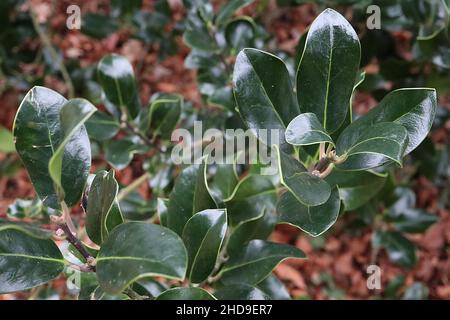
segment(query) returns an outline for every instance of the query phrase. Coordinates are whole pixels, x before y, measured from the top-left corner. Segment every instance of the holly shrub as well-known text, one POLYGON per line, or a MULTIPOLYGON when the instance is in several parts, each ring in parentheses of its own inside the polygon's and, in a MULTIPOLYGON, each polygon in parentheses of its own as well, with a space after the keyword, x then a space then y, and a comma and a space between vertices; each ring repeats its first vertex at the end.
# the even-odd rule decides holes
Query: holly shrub
MULTIPOLYGON (((69 276, 75 271, 79 279, 78 299, 290 299, 289 292, 271 271, 286 258, 305 259, 306 254, 294 246, 268 241, 276 225, 289 224, 315 238, 332 228, 342 213, 374 204, 385 209, 382 218, 368 214, 359 218, 367 224, 382 223, 391 227, 374 231, 373 242, 377 249, 384 248, 394 263, 410 268, 416 261, 414 245, 402 234, 422 232, 437 220, 435 216, 416 208, 412 190, 392 185, 392 169, 402 167, 405 157, 420 145, 431 129, 437 109, 436 91, 432 88, 398 88, 386 94, 377 106, 357 119, 352 113, 352 102, 356 87, 364 85, 365 73, 361 71, 361 46, 356 31, 342 15, 331 9, 325 9, 314 21, 299 42, 297 63, 266 51, 267 33, 249 17, 233 18, 233 12, 253 1, 229 1, 216 14, 208 2, 186 1, 188 11, 183 39, 192 50, 185 62, 187 67, 198 70, 199 89, 205 101, 217 107, 210 113, 197 110, 179 94, 154 93, 147 105, 142 106, 133 69, 125 57, 115 54, 106 55, 97 65, 95 87, 102 92, 96 105, 83 98, 67 99, 51 89, 36 85, 26 94, 17 112, 12 133, 14 144, 1 146, 5 152, 17 151, 28 173, 38 197, 34 200, 18 200, 9 208, 8 219, 0 220, 0 293, 26 290, 51 281, 63 273, 69 276), (217 154, 205 152, 190 164, 174 162, 170 153, 186 141, 172 141, 173 132, 183 128, 190 133, 199 121, 207 129, 248 128, 274 164, 272 170, 259 158, 253 163, 239 161, 246 153, 233 148, 232 160, 222 164, 212 161, 217 154), (113 171, 127 168, 136 153, 144 156, 143 175, 127 186, 120 186, 113 171), (103 157, 113 169, 92 170, 92 157, 103 157), (135 190, 147 181, 152 189, 152 199, 146 200, 135 190), (81 223, 73 223, 71 214, 80 204, 86 215, 81 223), (267 138, 272 131, 281 133, 267 138)), ((156 33, 167 21, 167 16, 157 12, 157 26, 146 25, 148 19, 129 8, 124 15, 112 10, 111 15, 134 21, 136 34, 146 41, 168 42, 172 34, 156 33)), ((82 32, 100 38, 117 29, 109 17, 96 18, 89 15, 84 18, 97 23, 106 19, 110 23, 100 28, 87 22, 82 32)), ((445 63, 434 50, 436 63, 445 63)))

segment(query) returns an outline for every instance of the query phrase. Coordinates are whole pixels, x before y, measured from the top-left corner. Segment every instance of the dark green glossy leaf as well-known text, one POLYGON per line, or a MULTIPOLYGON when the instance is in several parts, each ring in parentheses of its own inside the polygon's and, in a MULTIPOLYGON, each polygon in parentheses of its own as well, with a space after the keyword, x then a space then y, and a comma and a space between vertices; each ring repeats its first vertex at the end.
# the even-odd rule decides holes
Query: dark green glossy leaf
POLYGON ((249 244, 243 247, 239 251, 235 252, 231 255, 221 271, 222 276, 221 281, 225 284, 236 283, 257 284, 268 276, 276 266, 284 260, 290 258, 306 258, 303 252, 295 247, 288 245, 269 242, 261 240, 251 240, 249 244))
POLYGON ((276 189, 271 180, 267 177, 256 175, 249 175, 240 181, 236 187, 233 193, 226 201, 226 205, 228 212, 229 222, 231 226, 235 226, 240 223, 260 217, 264 210, 274 210, 276 199, 276 189))
POLYGON ((25 290, 45 283, 57 277, 63 271, 65 264, 63 257, 55 243, 47 237, 43 237, 42 233, 32 232, 31 228, 24 228, 17 224, 0 223, 0 293, 4 293, 25 290))
POLYGON ((87 130, 90 137, 94 139, 99 141, 103 141, 108 140, 112 138, 117 134, 120 129, 120 124, 111 116, 106 113, 99 111, 97 111, 89 118, 85 124, 87 130))
POLYGON ((9 153, 14 152, 15 150, 14 142, 14 138, 11 132, 2 126, 0 124, 0 152, 9 153))
POLYGON ((230 236, 227 246, 227 252, 230 254, 240 249, 242 246, 247 244, 250 240, 257 239, 265 240, 269 237, 273 230, 276 224, 278 219, 272 212, 272 210, 266 210, 264 208, 260 215, 250 220, 246 220, 239 223, 233 230, 230 236))
POLYGON ((121 212, 117 199, 117 195, 119 187, 114 175, 114 170, 109 171, 111 172, 101 171, 97 173, 90 187, 88 199, 88 203, 86 213, 86 231, 90 239, 99 246, 105 240, 112 229, 123 222, 123 218, 121 212))
POLYGON ((167 215, 169 203, 169 199, 158 198, 157 201, 157 211, 161 225, 167 227, 167 215))
POLYGON ((248 5, 254 1, 255 0, 236 0, 232 1, 229 1, 225 3, 219 8, 219 12, 214 22, 218 25, 220 25, 226 22, 234 13, 238 9, 248 5))
POLYGON ((171 95, 165 94, 167 95, 159 95, 151 102, 149 114, 149 123, 150 133, 154 135, 160 135, 164 139, 170 139, 172 132, 175 128, 180 118, 181 113, 183 106, 184 101, 182 96, 173 94, 171 95))
POLYGON ((203 210, 216 208, 216 205, 208 190, 206 182, 206 167, 204 163, 200 165, 192 165, 183 170, 176 180, 174 187, 169 197, 169 202, 167 214, 165 218, 166 225, 180 235, 187 222, 194 214, 203 210))
MULTIPOLYGON (((21 104, 17 113, 14 125, 14 132, 16 148, 28 171, 34 187, 37 193, 45 205, 56 209, 60 207, 53 181, 49 173, 49 162, 63 139, 63 130, 61 122, 60 113, 67 100, 56 92, 43 87, 34 87, 27 94, 21 104)), ((62 165, 62 171, 61 184, 66 194, 65 201, 69 206, 73 206, 80 198, 90 170, 91 156, 89 140, 85 129, 83 125, 73 134, 74 138, 69 140, 65 147, 62 165)))
POLYGON ((188 266, 187 277, 194 283, 199 283, 208 278, 215 266, 218 254, 224 239, 227 227, 227 217, 226 210, 216 209, 218 210, 205 210, 197 213, 189 219, 184 228, 182 238, 185 244, 188 254, 188 266))
POLYGON ((155 300, 217 300, 210 293, 205 290, 201 288, 189 287, 180 287, 176 288, 173 288, 166 291, 159 295, 155 300))
POLYGON ((391 231, 379 231, 374 233, 372 241, 374 247, 383 248, 385 249, 391 261, 403 267, 410 268, 416 264, 417 260, 415 249, 415 245, 399 233, 391 231))
POLYGON ((97 67, 99 82, 103 89, 108 100, 125 112, 129 118, 133 119, 138 115, 141 108, 133 69, 130 63, 125 57, 115 54, 111 54, 102 58, 97 67))
POLYGON ((301 163, 291 156, 281 151, 275 145, 275 151, 277 152, 280 177, 282 184, 287 187, 290 192, 296 197, 299 202, 307 206, 315 206, 323 204, 329 199, 331 192, 331 188, 327 182, 321 178, 307 171, 305 167, 301 163))
POLYGON ((287 289, 283 283, 283 282, 278 279, 277 277, 272 274, 258 284, 257 287, 273 300, 290 300, 291 298, 287 289))
POLYGON ((151 278, 144 278, 146 279, 141 279, 135 282, 132 287, 138 294, 145 296, 156 297, 168 289, 169 289, 168 285, 164 283, 155 280, 151 278))
POLYGON ((100 285, 105 292, 113 294, 117 294, 121 292, 130 284, 138 279, 155 276, 159 276, 174 279, 183 280, 185 276, 187 265, 187 257, 186 250, 181 239, 172 231, 164 227, 157 225, 138 222, 129 222, 120 225, 113 230, 107 239, 102 245, 101 249, 97 257, 97 275, 100 285))
POLYGON ((222 287, 215 292, 214 295, 218 300, 270 300, 270 297, 258 288, 245 284, 233 284, 222 287))
POLYGON ((326 9, 317 17, 309 28, 304 49, 297 73, 297 95, 300 109, 303 113, 308 112, 314 113, 327 131, 331 133, 339 129, 347 116, 348 108, 359 66, 361 52, 358 36, 348 21, 337 12, 331 9, 326 9))
MULTIPOLYGON (((399 124, 392 122, 378 123, 366 128, 365 132, 359 135, 357 139, 352 139, 353 137, 346 129, 341 137, 352 137, 348 140, 339 137, 336 147, 337 156, 346 158, 343 164, 338 167, 347 170, 364 170, 377 167, 391 160, 401 165, 405 149, 408 143, 408 133, 405 127, 399 124)), ((352 128, 359 131, 359 127, 353 126, 347 128, 352 128)))
POLYGON ((374 125, 381 122, 394 122, 405 127, 408 133, 407 146, 404 155, 408 154, 420 144, 424 140, 432 126, 436 110, 436 93, 434 89, 418 88, 416 89, 402 89, 396 90, 390 93, 382 100, 378 106, 372 109, 366 114, 355 121, 348 127, 344 131, 339 137, 337 145, 340 140, 345 141, 347 145, 352 145, 374 125))
POLYGON ((292 120, 289 124, 285 133, 285 137, 287 142, 293 145, 308 145, 326 142, 334 144, 332 139, 326 132, 322 125, 317 118, 316 114, 310 113, 303 113, 292 120))
POLYGON ((330 228, 337 220, 341 207, 341 203, 338 189, 334 187, 329 198, 324 204, 316 206, 306 206, 299 202, 295 196, 290 192, 288 191, 282 195, 277 205, 277 211, 281 214, 280 223, 288 223, 304 231, 312 236, 319 236, 330 228))
POLYGON ((234 69, 233 79, 235 96, 240 114, 250 129, 276 129, 280 130, 280 141, 264 142, 269 145, 276 144, 281 144, 283 149, 289 150, 291 149, 284 140, 284 133, 285 129, 292 119, 300 113, 293 89, 289 74, 283 61, 271 54, 255 49, 244 49, 238 55, 234 69))
POLYGON ((339 195, 344 204, 345 210, 348 211, 356 209, 362 206, 375 196, 383 187, 386 181, 386 175, 375 174, 369 171, 347 172, 339 170, 335 168, 330 175, 325 180, 333 187, 338 185, 339 195))
MULTIPOLYGON (((85 139, 86 130, 84 124, 87 120, 97 109, 89 102, 83 99, 73 99, 66 102, 60 111, 61 141, 50 159, 48 169, 50 175, 57 187, 57 194, 61 193, 65 195, 69 191, 74 191, 71 187, 66 191, 62 184, 63 170, 71 170, 76 169, 80 166, 79 164, 74 168, 67 168, 63 163, 68 154, 80 161, 85 161, 83 166, 89 168, 90 168, 90 159, 83 159, 80 153, 86 150, 85 139), (77 141, 77 145, 73 144, 77 141)), ((73 171, 71 172, 66 172, 65 175, 70 174, 73 180, 77 179, 79 172, 73 171)), ((82 189, 76 192, 78 193, 82 192, 82 189)))

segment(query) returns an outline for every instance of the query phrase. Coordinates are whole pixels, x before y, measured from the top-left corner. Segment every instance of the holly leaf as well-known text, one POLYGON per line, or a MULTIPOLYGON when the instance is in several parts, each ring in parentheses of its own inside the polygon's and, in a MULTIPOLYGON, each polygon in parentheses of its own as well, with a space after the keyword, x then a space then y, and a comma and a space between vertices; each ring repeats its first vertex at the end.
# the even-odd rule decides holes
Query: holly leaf
POLYGON ((114 172, 112 169, 110 172, 102 171, 98 172, 93 180, 89 190, 88 203, 86 213, 86 231, 90 239, 95 243, 100 246, 112 229, 123 222, 122 214, 118 202, 117 197, 119 186, 114 176, 114 172))
POLYGON ((358 36, 348 21, 339 13, 331 9, 325 9, 314 21, 309 28, 304 49, 297 72, 297 98, 302 113, 314 113, 328 133, 332 133, 341 127, 346 117, 356 78, 357 78, 361 52, 358 36))
POLYGON ((185 278, 187 263, 187 255, 186 250, 182 241, 178 235, 172 231, 162 226, 140 222, 129 222, 120 225, 114 228, 107 239, 103 244, 97 256, 97 275, 100 286, 106 292, 112 294, 118 294, 132 283, 140 279, 148 277, 159 276, 171 279, 182 280, 185 278))

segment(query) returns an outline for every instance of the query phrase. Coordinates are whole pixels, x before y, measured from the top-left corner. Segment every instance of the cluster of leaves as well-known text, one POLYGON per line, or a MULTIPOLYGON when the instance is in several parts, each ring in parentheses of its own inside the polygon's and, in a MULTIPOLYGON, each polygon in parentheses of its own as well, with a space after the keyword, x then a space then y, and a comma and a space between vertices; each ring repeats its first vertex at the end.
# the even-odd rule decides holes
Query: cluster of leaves
MULTIPOLYGON (((283 285, 271 272, 284 259, 306 257, 299 248, 267 241, 276 224, 290 224, 313 236, 321 235, 335 223, 340 213, 360 208, 375 198, 388 179, 388 173, 423 141, 431 128, 436 111, 436 94, 433 89, 421 88, 395 90, 384 97, 380 104, 363 117, 353 120, 352 99, 355 90, 364 80, 364 73, 359 72, 361 51, 358 36, 350 24, 336 11, 327 8, 313 23, 299 45, 298 67, 294 85, 285 63, 276 56, 258 49, 241 48, 258 45, 262 33, 249 17, 231 19, 233 11, 253 1, 235 1, 226 3, 216 15, 207 1, 184 1, 189 10, 183 39, 193 49, 185 64, 199 69, 200 90, 207 102, 222 106, 229 112, 239 116, 249 129, 277 129, 282 133, 280 141, 271 141, 267 146, 278 165, 278 176, 260 176, 261 165, 241 166, 229 164, 210 164, 206 157, 201 163, 186 167, 174 178, 179 169, 170 162, 170 134, 176 126, 190 127, 193 120, 205 120, 177 95, 155 94, 145 108, 141 104, 132 67, 125 58, 114 54, 105 57, 97 64, 97 83, 102 93, 94 103, 106 106, 100 111, 85 99, 66 99, 50 89, 35 87, 26 95, 18 111, 14 127, 15 146, 29 174, 39 198, 31 203, 18 202, 8 210, 11 218, 32 217, 37 224, 53 221, 65 232, 70 244, 58 248, 52 240, 52 234, 33 225, 5 220, 0 221, 0 293, 24 290, 50 281, 69 268, 82 269, 80 299, 146 298, 167 299, 288 299, 289 295, 283 285), (121 190, 112 170, 100 170, 90 176, 92 155, 100 154, 119 171, 129 165, 135 153, 147 157, 143 164, 143 180, 121 190), (95 246, 80 242, 74 232, 69 210, 83 198, 86 215, 86 233, 95 246), (132 191, 136 184, 148 180, 154 197, 148 202, 132 191), (227 57, 239 51, 233 74, 228 71, 227 57), (195 286, 181 287, 181 281, 187 281, 195 286)), ((434 217, 415 209, 411 193, 398 188, 397 193, 403 194, 383 215, 383 223, 393 227, 380 228, 374 235, 374 245, 385 248, 394 262, 410 267, 415 263, 414 247, 401 233, 421 232, 435 221, 434 217)))

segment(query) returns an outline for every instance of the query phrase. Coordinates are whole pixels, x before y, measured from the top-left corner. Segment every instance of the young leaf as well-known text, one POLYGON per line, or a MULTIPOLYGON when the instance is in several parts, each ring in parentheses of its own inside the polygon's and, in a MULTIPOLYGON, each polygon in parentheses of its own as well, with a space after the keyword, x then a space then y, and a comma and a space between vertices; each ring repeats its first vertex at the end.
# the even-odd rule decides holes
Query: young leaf
POLYGON ((173 230, 178 234, 181 235, 184 227, 189 219, 197 212, 207 209, 212 209, 217 207, 208 190, 206 182, 206 166, 204 163, 200 165, 192 165, 183 170, 176 180, 174 187, 169 197, 169 203, 167 212, 165 219, 167 227, 173 230))
POLYGON ((322 125, 317 118, 316 114, 310 113, 303 113, 292 120, 289 124, 285 133, 285 137, 287 142, 293 145, 308 145, 321 143, 326 142, 330 143, 334 145, 334 143, 330 136, 328 135, 322 125))
POLYGON ((73 178, 74 178, 78 175, 80 164, 72 167, 63 166, 63 158, 67 159, 67 155, 79 157, 81 161, 88 162, 85 166, 90 166, 90 151, 88 155, 81 154, 87 149, 91 147, 82 144, 85 142, 82 136, 85 132, 84 124, 87 120, 96 110, 96 109, 91 103, 84 99, 71 99, 62 108, 60 112, 61 139, 62 139, 54 153, 50 159, 48 169, 50 175, 59 190, 57 192, 62 192, 65 198, 66 191, 62 185, 63 170, 70 172, 73 178), (68 143, 74 141, 78 141, 78 145, 70 144, 68 143))
POLYGON ((267 277, 277 265, 287 258, 306 258, 303 252, 295 247, 288 245, 269 242, 261 240, 251 240, 249 244, 241 248, 241 250, 230 255, 229 259, 225 264, 221 272, 222 275, 221 280, 224 284, 239 283, 244 283, 252 285, 258 283, 267 277))
POLYGON ((201 288, 191 287, 180 287, 176 288, 172 288, 164 292, 158 296, 155 300, 217 300, 210 293, 205 290, 201 288))
POLYGON ((239 111, 243 119, 250 129, 276 129, 280 130, 280 141, 272 141, 267 145, 277 144, 281 144, 283 150, 292 150, 284 140, 284 133, 285 129, 292 119, 300 113, 293 89, 289 74, 283 61, 271 54, 255 49, 244 49, 238 54, 234 70, 233 79, 235 96, 239 111))
POLYGON ((338 140, 347 141, 351 144, 365 134, 374 124, 382 122, 394 122, 405 127, 408 134, 407 144, 404 156, 413 150, 424 140, 431 128, 435 116, 437 104, 436 99, 436 93, 434 89, 420 88, 415 89, 400 89, 392 92, 385 96, 378 106, 372 109, 366 114, 355 121, 340 135, 338 140))
POLYGON ((324 204, 316 206, 306 206, 299 202, 295 196, 289 191, 282 195, 277 205, 277 210, 281 215, 279 223, 286 223, 295 226, 312 236, 315 237, 320 235, 329 229, 337 220, 341 206, 338 189, 334 187, 329 198, 324 204))
POLYGON ((101 287, 106 293, 117 294, 121 292, 129 285, 138 279, 155 276, 159 276, 171 279, 183 280, 185 276, 187 265, 187 254, 183 243, 179 236, 172 231, 164 227, 157 225, 138 222, 129 222, 120 225, 114 228, 107 239, 102 245, 97 257, 97 276, 101 287))
POLYGON ((185 244, 188 254, 188 267, 187 276, 192 283, 199 283, 205 280, 210 275, 214 268, 220 248, 224 239, 227 227, 227 223, 226 210, 218 210, 205 210, 197 213, 189 219, 184 228, 182 238, 185 244))
POLYGON ((29 228, 24 228, 17 224, 0 223, 0 293, 5 293, 25 290, 45 283, 57 277, 64 270, 65 262, 61 253, 55 243, 41 232, 34 232, 29 228))
POLYGON ((279 169, 281 182, 297 199, 301 203, 307 206, 315 206, 323 204, 329 199, 331 192, 331 188, 327 182, 319 177, 314 175, 307 171, 305 167, 301 163, 291 156, 286 154, 275 145, 275 152, 277 152, 279 169))
MULTIPOLYGON (((33 87, 24 98, 18 110, 14 124, 14 133, 16 148, 30 176, 32 182, 37 193, 45 205, 55 209, 60 207, 53 180, 49 173, 49 163, 63 139, 63 130, 61 121, 60 112, 67 101, 66 99, 54 91, 43 87, 33 87)), ((81 125, 74 134, 72 139, 68 140, 64 150, 62 169, 61 184, 66 194, 65 201, 69 207, 79 201, 89 173, 91 161, 91 154, 89 140, 85 128, 81 125)), ((71 121, 67 118, 63 121, 71 121)))
POLYGON ((386 175, 375 174, 369 171, 360 171, 350 172, 342 171, 336 168, 335 168, 325 180, 333 187, 338 186, 339 191, 339 195, 344 205, 346 211, 350 211, 359 208, 370 200, 382 189, 386 181, 386 175))
POLYGON ((347 159, 337 167, 346 170, 364 170, 380 166, 390 160, 391 160, 402 166, 402 160, 407 143, 408 135, 406 128, 399 124, 391 122, 376 123, 370 127, 366 127, 364 133, 358 134, 356 139, 349 133, 345 131, 354 129, 359 130, 358 126, 350 126, 346 129, 338 140, 336 146, 336 154, 347 159), (344 138, 349 136, 349 140, 344 138))
POLYGON ((136 118, 141 108, 133 69, 130 63, 125 57, 115 54, 111 54, 102 58, 97 67, 99 82, 103 89, 108 100, 121 109, 131 119, 136 118))
POLYGON ((222 287, 215 292, 214 295, 218 300, 270 300, 270 297, 258 288, 245 284, 233 284, 222 287))
POLYGON ((415 249, 415 245, 399 233, 394 231, 379 231, 374 233, 372 241, 374 247, 381 248, 385 249, 389 257, 392 262, 398 264, 403 267, 412 268, 416 264, 417 260, 415 249))
POLYGON ((260 216, 264 210, 272 210, 275 208, 276 196, 276 188, 268 177, 253 175, 249 175, 240 181, 236 187, 232 195, 227 199, 225 199, 230 225, 235 226, 242 222, 252 220, 260 216))
POLYGON ((310 112, 316 114, 320 122, 329 134, 339 129, 347 116, 348 108, 359 66, 361 51, 357 34, 347 20, 337 12, 331 9, 325 9, 314 21, 310 27, 307 36, 305 45, 297 72, 297 95, 301 113, 310 112))
POLYGON ((117 200, 118 184, 114 177, 114 172, 112 169, 109 173, 105 171, 101 171, 97 173, 89 189, 88 203, 86 213, 86 231, 90 239, 99 246, 106 239, 110 231, 119 224, 123 223, 123 219, 119 205, 117 200))

